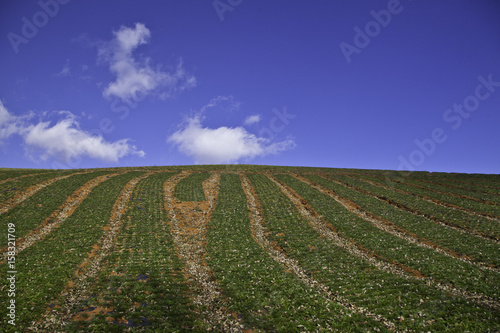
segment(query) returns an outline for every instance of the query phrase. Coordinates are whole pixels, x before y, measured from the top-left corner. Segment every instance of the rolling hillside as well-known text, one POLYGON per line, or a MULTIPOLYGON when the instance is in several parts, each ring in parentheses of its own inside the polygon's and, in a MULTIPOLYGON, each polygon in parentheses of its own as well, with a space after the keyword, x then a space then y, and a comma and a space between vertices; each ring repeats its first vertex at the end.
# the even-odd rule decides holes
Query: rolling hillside
POLYGON ((0 266, 2 281, 0 296, 1 331, 169 331, 291 332, 308 331, 369 331, 500 332, 500 175, 458 174, 417 172, 409 173, 368 170, 225 165, 67 170, 0 169, 0 232, 2 236, 0 266))

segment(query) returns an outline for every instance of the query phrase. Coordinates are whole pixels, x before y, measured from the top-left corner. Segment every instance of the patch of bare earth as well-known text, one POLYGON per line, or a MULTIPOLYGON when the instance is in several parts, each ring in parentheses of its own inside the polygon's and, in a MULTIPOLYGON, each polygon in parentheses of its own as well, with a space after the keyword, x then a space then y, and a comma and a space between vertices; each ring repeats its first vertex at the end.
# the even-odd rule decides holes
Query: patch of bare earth
MULTIPOLYGON (((365 308, 356 306, 341 296, 331 291, 328 287, 309 276, 305 270, 301 268, 296 260, 290 258, 281 250, 279 246, 269 241, 266 237, 266 231, 263 220, 261 208, 254 190, 248 179, 244 174, 240 176, 242 182, 243 188, 247 198, 248 209, 250 210, 251 228, 252 236, 255 240, 272 258, 298 277, 301 282, 316 290, 328 301, 335 303, 352 312, 359 313, 382 323, 385 327, 391 331, 395 329, 396 325, 383 316, 372 313, 365 308)), ((344 245, 345 241, 333 233, 325 232, 329 234, 340 244, 344 245)), ((354 248, 347 245, 350 249, 354 248)))
POLYGON ((204 258, 206 254, 205 246, 206 242, 205 237, 208 223, 216 203, 220 175, 214 172, 203 184, 206 200, 199 202, 182 202, 175 198, 174 191, 176 184, 192 172, 182 172, 166 181, 164 186, 165 194, 165 206, 170 215, 172 236, 179 256, 184 263, 184 271, 190 287, 193 292, 193 301, 201 313, 203 321, 213 330, 221 330, 229 332, 239 332, 245 327, 233 318, 232 314, 227 308, 220 292, 220 288, 204 258))
MULTIPOLYGON (((103 228, 104 232, 98 243, 95 244, 85 260, 79 266, 72 281, 69 281, 64 291, 60 294, 59 298, 64 300, 64 305, 58 308, 48 309, 40 321, 34 324, 32 329, 46 331, 55 331, 64 327, 70 322, 74 320, 79 320, 79 314, 74 314, 74 310, 80 306, 90 295, 90 287, 94 278, 100 270, 102 260, 110 254, 114 246, 116 237, 122 226, 122 218, 126 210, 134 188, 138 182, 154 173, 150 172, 133 179, 127 183, 119 195, 112 209, 111 213, 110 222, 103 228)), ((90 313, 86 312, 87 316, 90 313)))
MULTIPOLYGON (((92 189, 101 183, 110 178, 120 174, 121 173, 114 173, 116 174, 103 175, 90 180, 68 197, 65 203, 51 214, 43 223, 23 237, 18 238, 16 241, 16 255, 31 246, 35 243, 41 240, 61 224, 69 217, 70 217, 88 195, 91 193, 92 189)), ((0 264, 4 263, 8 255, 7 254, 6 249, 3 249, 4 254, 2 256, 3 259, 0 264)))
POLYGON ((89 173, 90 171, 85 172, 73 173, 71 174, 53 178, 32 186, 27 189, 23 192, 18 194, 14 197, 8 200, 4 203, 0 205, 0 214, 5 213, 14 207, 30 197, 45 187, 55 182, 69 177, 75 175, 89 173))
MULTIPOLYGON (((365 220, 371 223, 378 228, 406 241, 412 244, 426 248, 432 249, 440 253, 459 259, 453 256, 439 248, 435 248, 401 229, 395 226, 391 222, 371 213, 366 211, 350 200, 342 197, 333 191, 325 188, 299 175, 292 175, 299 180, 318 190, 318 191, 331 197, 351 212, 365 220)), ((410 272, 416 277, 425 281, 429 285, 445 291, 455 296, 467 299, 482 305, 497 309, 500 309, 500 302, 485 295, 476 293, 472 293, 449 284, 440 282, 430 277, 426 276, 415 270, 410 268, 406 268, 402 266, 404 270, 410 272)), ((481 267, 487 269, 494 269, 489 267, 481 267)), ((468 259, 460 259, 465 261, 468 259)))

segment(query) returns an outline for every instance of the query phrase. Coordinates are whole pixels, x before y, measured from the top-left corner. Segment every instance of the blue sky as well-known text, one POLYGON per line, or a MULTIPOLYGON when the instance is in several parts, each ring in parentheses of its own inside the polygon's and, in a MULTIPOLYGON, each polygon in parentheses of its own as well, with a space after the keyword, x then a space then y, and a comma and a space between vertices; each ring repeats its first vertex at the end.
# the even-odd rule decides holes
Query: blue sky
POLYGON ((500 4, 491 0, 447 1, 386 0, 382 1, 283 1, 243 0, 137 1, 57 0, 23 1, 6 0, 0 4, 0 167, 55 168, 233 163, 484 173, 500 173, 500 4))

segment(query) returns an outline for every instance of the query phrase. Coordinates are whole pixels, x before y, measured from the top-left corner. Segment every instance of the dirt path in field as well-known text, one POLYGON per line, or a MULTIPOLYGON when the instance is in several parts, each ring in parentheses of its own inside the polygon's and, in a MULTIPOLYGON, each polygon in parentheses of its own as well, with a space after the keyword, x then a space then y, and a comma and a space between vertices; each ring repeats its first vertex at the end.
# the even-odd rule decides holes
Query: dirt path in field
MULTIPOLYGON (((500 272, 499 268, 483 262, 474 260, 468 256, 459 254, 447 248, 441 246, 395 225, 390 221, 383 218, 366 210, 347 198, 342 197, 333 191, 325 188, 313 182, 308 179, 298 175, 293 175, 294 177, 323 193, 328 195, 354 214, 369 222, 378 228, 388 233, 415 245, 422 247, 431 249, 439 253, 481 268, 491 270, 496 272, 500 272)), ((329 178, 325 178, 340 185, 357 190, 356 188, 337 180, 329 178)), ((359 192, 372 196, 372 195, 361 190, 359 192)))
MULTIPOLYGON (((16 255, 42 239, 54 229, 58 227, 62 223, 73 214, 73 213, 83 201, 91 192, 94 187, 95 187, 106 180, 123 173, 117 173, 113 174, 110 174, 97 177, 87 182, 80 188, 70 195, 64 204, 52 213, 43 223, 23 237, 18 238, 16 241, 16 255)), ((7 256, 7 249, 5 248, 1 250, 3 252, 1 264, 5 263, 7 256)))
MULTIPOLYGON (((294 177, 323 193, 331 197, 351 212, 360 217, 373 224, 380 229, 409 242, 415 245, 436 250, 430 246, 415 239, 398 230, 393 230, 391 227, 392 223, 388 221, 389 225, 387 225, 384 219, 364 210, 356 204, 348 199, 341 197, 333 191, 325 188, 299 175, 293 174, 294 177)), ((500 301, 493 299, 486 295, 473 293, 454 286, 454 285, 440 282, 413 269, 410 272, 403 268, 407 272, 412 273, 413 276, 426 282, 429 286, 433 286, 439 289, 447 292, 455 296, 467 299, 479 304, 496 309, 500 309, 500 301)), ((481 268, 498 271, 496 268, 480 266, 481 268)), ((474 264, 474 262, 469 262, 470 264, 474 264)), ((461 259, 465 261, 466 259, 461 259)))
POLYGON ((74 311, 83 301, 89 297, 90 289, 93 279, 100 270, 102 260, 111 253, 116 237, 122 226, 122 218, 125 213, 134 188, 138 182, 152 175, 155 172, 148 172, 129 181, 125 186, 119 195, 112 209, 111 214, 110 221, 107 226, 103 227, 104 232, 98 243, 95 244, 85 260, 80 264, 73 280, 69 281, 64 291, 60 294, 59 299, 65 299, 64 305, 60 308, 48 309, 40 321, 35 325, 35 329, 56 331, 72 320, 75 314, 74 311))
POLYGON ((221 290, 217 282, 213 277, 213 273, 204 258, 206 251, 206 243, 205 239, 207 224, 215 207, 218 194, 218 185, 221 176, 217 173, 213 173, 203 184, 206 200, 201 202, 182 202, 175 198, 174 191, 176 183, 193 172, 182 172, 166 181, 164 186, 165 194, 165 207, 170 216, 172 236, 179 256, 185 264, 185 273, 190 287, 193 291, 193 301, 199 308, 207 324, 214 330, 222 330, 230 332, 239 332, 244 328, 240 323, 232 318, 231 312, 226 309, 227 304, 222 300, 221 290))
MULTIPOLYGON (((374 186, 380 187, 394 192, 413 196, 434 204, 459 211, 468 214, 468 215, 482 217, 493 221, 500 222, 500 218, 499 218, 494 215, 486 213, 479 212, 463 207, 442 201, 438 199, 431 198, 427 196, 413 193, 402 190, 389 187, 384 185, 359 176, 347 175, 349 177, 366 182, 374 186)), ((476 230, 462 226, 457 225, 451 222, 439 220, 449 226, 472 234, 478 237, 496 241, 498 242, 500 240, 492 236, 487 235, 476 230)), ((334 180, 329 177, 325 178, 329 180, 334 180)))
MULTIPOLYGON (((330 291, 328 287, 308 276, 305 270, 300 267, 297 261, 290 258, 276 245, 272 244, 266 237, 266 230, 263 223, 262 214, 258 200, 254 190, 248 179, 245 175, 240 175, 242 186, 247 198, 248 207, 250 211, 251 227, 252 236, 255 240, 274 260, 282 265, 298 277, 300 281, 319 292, 324 298, 345 308, 352 312, 362 314, 372 319, 380 322, 388 329, 392 331, 396 328, 395 324, 390 321, 383 316, 372 313, 366 309, 355 305, 334 292, 330 291)), ((343 243, 343 240, 331 233, 339 243, 343 243)))
POLYGON ((61 176, 50 179, 38 184, 32 186, 27 189, 23 192, 16 195, 15 197, 8 200, 4 203, 0 205, 0 214, 5 213, 14 207, 30 197, 45 187, 57 181, 70 177, 74 175, 85 174, 94 171, 88 171, 84 172, 74 173, 67 175, 61 176))

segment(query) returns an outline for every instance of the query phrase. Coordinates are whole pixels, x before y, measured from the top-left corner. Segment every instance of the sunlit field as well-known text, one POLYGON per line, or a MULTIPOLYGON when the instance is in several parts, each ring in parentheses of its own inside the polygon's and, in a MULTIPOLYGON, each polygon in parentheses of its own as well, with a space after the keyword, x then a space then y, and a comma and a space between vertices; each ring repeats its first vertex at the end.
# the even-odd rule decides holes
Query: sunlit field
POLYGON ((0 213, 2 241, 1 269, 3 278, 0 296, 3 331, 165 331, 365 331, 499 331, 500 324, 500 177, 496 175, 429 173, 425 172, 403 173, 367 170, 277 167, 232 165, 212 166, 95 169, 69 171, 0 169, 0 213))

